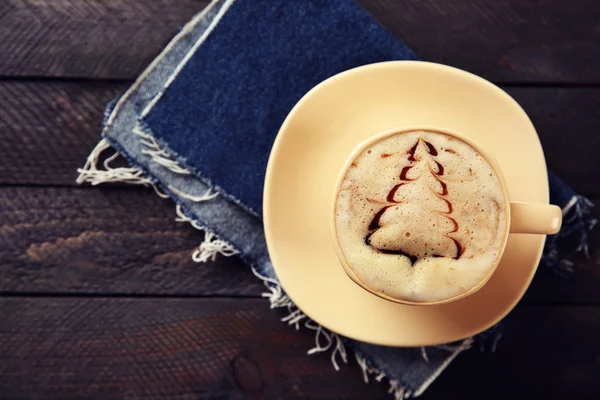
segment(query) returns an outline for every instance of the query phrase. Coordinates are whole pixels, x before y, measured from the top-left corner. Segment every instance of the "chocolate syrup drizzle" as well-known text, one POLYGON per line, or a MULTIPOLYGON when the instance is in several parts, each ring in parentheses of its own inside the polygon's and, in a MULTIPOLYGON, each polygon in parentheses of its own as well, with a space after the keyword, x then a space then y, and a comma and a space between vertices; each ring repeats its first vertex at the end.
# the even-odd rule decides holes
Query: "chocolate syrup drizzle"
MULTIPOLYGON (((402 168, 399 177, 402 182, 394 186, 387 195, 386 200, 391 205, 387 205, 378 210, 371 221, 368 227, 369 232, 365 238, 365 243, 382 253, 386 254, 403 255, 409 258, 413 265, 418 259, 418 257, 405 251, 400 249, 396 250, 385 249, 379 248, 373 245, 370 240, 371 236, 381 227, 380 220, 384 213, 391 207, 399 202, 394 199, 399 188, 416 179, 410 179, 407 175, 414 166, 414 164, 402 168)), ((448 188, 446 183, 442 181, 439 177, 444 175, 445 170, 442 164, 436 160, 434 160, 436 168, 435 172, 430 166, 429 172, 439 182, 442 189, 441 193, 436 193, 437 197, 445 202, 448 207, 448 211, 440 211, 440 214, 452 222, 454 226, 452 230, 443 235, 452 240, 457 248, 456 254, 453 258, 458 260, 464 252, 464 248, 458 240, 450 236, 450 234, 458 231, 459 225, 457 221, 449 215, 453 213, 453 204, 446 198, 441 196, 448 196, 448 188)), ((406 159, 412 163, 418 161, 415 157, 416 150, 421 142, 427 147, 427 152, 433 157, 438 156, 438 151, 434 145, 420 138, 408 151, 406 159)), ((451 149, 445 149, 447 153, 455 154, 455 151, 451 149)), ((432 257, 445 257, 441 255, 433 254, 432 257)), ((386 153, 382 159, 391 156, 386 153)))

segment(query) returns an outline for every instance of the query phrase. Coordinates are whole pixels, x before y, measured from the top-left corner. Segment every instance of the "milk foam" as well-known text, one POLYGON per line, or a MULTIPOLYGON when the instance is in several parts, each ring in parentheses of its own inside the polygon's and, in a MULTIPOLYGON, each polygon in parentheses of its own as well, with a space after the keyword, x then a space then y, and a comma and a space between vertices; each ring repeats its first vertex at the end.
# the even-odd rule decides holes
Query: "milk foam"
POLYGON ((477 284, 487 275, 500 253, 507 224, 507 218, 501 185, 491 166, 477 151, 463 141, 440 133, 420 131, 397 134, 376 143, 357 156, 347 171, 337 195, 335 223, 339 244, 348 265, 362 282, 377 292, 396 298, 419 302, 442 300, 461 294, 477 284))

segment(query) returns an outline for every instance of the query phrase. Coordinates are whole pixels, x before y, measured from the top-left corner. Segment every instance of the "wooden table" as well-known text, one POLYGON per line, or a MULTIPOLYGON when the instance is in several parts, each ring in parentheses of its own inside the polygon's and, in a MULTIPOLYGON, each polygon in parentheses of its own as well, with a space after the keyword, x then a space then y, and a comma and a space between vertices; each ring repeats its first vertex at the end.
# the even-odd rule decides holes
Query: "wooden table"
MULTIPOLYGON (((200 0, 3 0, 0 9, 0 398, 195 399, 388 399, 385 386, 377 383, 363 384, 359 367, 352 361, 336 374, 327 355, 306 356, 305 351, 313 346, 312 332, 297 332, 277 320, 283 315, 270 309, 260 296, 263 286, 239 260, 225 257, 208 264, 194 264, 189 255, 203 239, 202 233, 176 221, 173 203, 156 197, 151 190, 121 186, 98 188, 75 185, 76 171, 97 141, 105 104, 127 88, 181 26, 208 3, 200 0)), ((500 85, 525 108, 539 131, 549 166, 581 193, 597 200, 600 196, 600 2, 596 0, 361 0, 362 5, 425 60, 444 63, 474 72, 500 85)), ((541 269, 527 295, 506 320, 504 336, 495 354, 470 351, 461 355, 422 399, 469 399, 600 398, 600 234, 592 236, 596 247, 589 260, 578 260, 574 276, 564 281, 541 269)))

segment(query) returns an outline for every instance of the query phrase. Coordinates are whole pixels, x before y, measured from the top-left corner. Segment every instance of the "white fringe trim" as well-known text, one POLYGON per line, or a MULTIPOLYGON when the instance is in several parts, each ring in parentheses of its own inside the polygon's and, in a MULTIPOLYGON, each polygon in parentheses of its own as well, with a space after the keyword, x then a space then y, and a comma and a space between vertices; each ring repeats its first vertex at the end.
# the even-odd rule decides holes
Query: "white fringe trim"
MULTIPOLYGON (((562 209, 563 221, 563 226, 566 221, 572 220, 576 218, 584 218, 584 208, 588 208, 593 207, 593 203, 585 197, 577 195, 574 195, 562 209), (570 211, 574 211, 575 212, 569 216, 570 211)), ((589 250, 589 245, 586 240, 582 240, 579 245, 575 250, 576 253, 583 251, 584 255, 588 258, 590 257, 589 250)), ((569 272, 573 272, 573 263, 567 260, 562 260, 563 265, 569 272)), ((591 218, 588 223, 587 229, 592 230, 599 220, 596 218, 591 218)))
MULTIPOLYGON (((374 367, 368 365, 364 358, 355 353, 356 360, 362 371, 364 383, 369 384, 369 376, 372 375, 375 381, 381 383, 386 377, 385 373, 374 367)), ((394 380, 389 380, 389 384, 388 393, 393 395, 395 400, 402 400, 411 397, 411 392, 401 385, 398 381, 394 380)))
POLYGON ((203 263, 209 260, 214 261, 218 254, 227 257, 229 257, 240 253, 226 242, 220 239, 215 239, 214 233, 206 231, 205 234, 205 240, 200 244, 199 248, 192 255, 193 261, 203 263))
POLYGON ((193 202, 201 202, 213 199, 219 195, 219 193, 212 190, 213 189, 208 189, 204 194, 199 196, 195 196, 182 192, 170 185, 168 186, 170 190, 177 195, 193 202))
POLYGON ((562 213, 563 217, 566 216, 573 206, 577 204, 578 200, 578 196, 573 196, 569 201, 562 209, 562 213))
POLYGON ((185 214, 182 209, 181 205, 177 204, 176 207, 176 212, 177 216, 175 220, 175 221, 180 222, 186 222, 190 223, 193 227, 199 230, 204 230, 204 228, 198 224, 192 219, 188 217, 185 214))
POLYGON ((140 138, 140 143, 146 147, 142 152, 142 153, 149 156, 153 161, 175 173, 185 175, 191 174, 191 172, 185 168, 182 167, 168 152, 161 148, 159 144, 153 136, 146 133, 137 125, 132 132, 140 138))
MULTIPOLYGON (((288 308, 288 315, 280 319, 299 330, 302 320, 305 328, 315 331, 315 346, 306 352, 310 355, 331 351, 331 363, 336 371, 340 370, 338 358, 347 365, 347 351, 339 335, 328 330, 310 320, 284 293, 277 280, 264 276, 251 267, 253 274, 262 280, 268 291, 261 295, 269 299, 270 308, 288 308)), ((79 175, 77 183, 90 183, 94 185, 111 182, 121 182, 153 187, 157 194, 163 198, 169 198, 167 194, 161 192, 153 181, 144 174, 142 170, 133 167, 125 168, 112 168, 109 163, 120 156, 117 152, 103 162, 104 171, 97 168, 101 153, 111 147, 107 139, 102 139, 90 154, 83 168, 78 169, 79 175)), ((191 257, 196 262, 214 261, 219 254, 228 257, 240 253, 228 243, 218 238, 184 213, 179 203, 176 207, 176 221, 190 223, 194 228, 205 231, 205 239, 191 257)), ((414 394, 409 391, 396 380, 390 379, 388 392, 393 394, 395 400, 401 400, 421 395, 452 360, 461 352, 469 348, 473 342, 473 338, 467 338, 458 346, 441 345, 436 347, 447 350, 453 353, 414 394)), ((154 138, 136 127, 134 131, 142 140, 142 144, 150 149, 142 152, 152 157, 154 161, 176 173, 189 174, 190 172, 182 167, 166 152, 160 147, 154 138)), ((384 372, 368 365, 365 359, 355 353, 356 360, 362 371, 365 383, 369 383, 369 375, 373 375, 376 382, 381 382, 386 376, 384 372)), ((169 190, 182 197, 195 202, 209 201, 220 194, 211 190, 199 196, 188 195, 169 185, 169 190)), ((424 360, 429 362, 425 347, 421 347, 421 354, 424 360)), ((499 337, 494 339, 493 352, 499 337)))
MULTIPOLYGON (((135 167, 119 168, 110 167, 110 163, 120 156, 118 151, 103 162, 104 169, 99 169, 98 164, 102 153, 111 148, 110 144, 107 139, 103 138, 90 153, 83 168, 78 169, 79 176, 76 181, 78 184, 89 183, 93 185, 117 182, 150 186, 154 189, 158 196, 162 198, 169 198, 170 196, 160 191, 157 185, 141 170, 135 167)), ((206 231, 204 240, 192 255, 192 259, 196 262, 206 262, 210 260, 215 260, 218 254, 228 257, 239 253, 231 245, 224 241, 216 238, 213 233, 206 231)), ((154 150, 145 152, 161 165, 172 170, 180 167, 169 164, 168 160, 162 158, 161 154, 168 154, 159 148, 154 138, 140 131, 135 134, 142 137, 142 143, 147 146, 153 146, 154 150)), ((169 190, 182 197, 195 202, 201 202, 210 200, 218 196, 218 192, 214 192, 210 189, 201 196, 194 196, 184 193, 169 185, 169 190)), ((191 223, 197 230, 206 230, 184 214, 181 206, 177 205, 176 210, 177 216, 176 221, 183 221, 191 223)))
POLYGON ((103 163, 104 169, 98 169, 98 164, 102 153, 111 147, 107 139, 103 138, 99 142, 89 155, 83 168, 79 168, 77 171, 79 175, 76 181, 78 184, 87 183, 94 185, 105 183, 120 182, 135 184, 140 184, 146 186, 153 185, 152 181, 144 175, 143 171, 133 167, 123 168, 114 168, 109 165, 120 155, 116 151, 115 154, 108 158, 103 163))
MULTIPOLYGON (((232 246, 223 240, 217 238, 212 232, 208 231, 197 223, 197 222, 190 218, 183 212, 182 208, 179 204, 176 206, 177 222, 188 222, 196 229, 205 231, 205 238, 197 250, 196 249, 192 255, 193 262, 203 263, 209 260, 214 261, 219 254, 226 257, 233 256, 240 253, 232 246)), ((207 197, 204 201, 214 198, 214 197, 207 197)))
POLYGON ((310 320, 300 309, 298 309, 288 296, 284 294, 279 282, 273 279, 260 274, 254 267, 251 267, 253 274, 257 277, 262 280, 268 291, 261 295, 269 299, 271 309, 287 307, 289 314, 281 319, 282 322, 286 322, 290 325, 294 326, 296 330, 299 330, 301 321, 304 321, 304 327, 311 330, 315 331, 315 346, 307 351, 308 356, 309 355, 331 351, 331 363, 336 371, 340 370, 338 358, 345 364, 348 362, 346 349, 339 335, 328 330, 310 320))
POLYGON ((429 359, 427 354, 426 349, 425 347, 421 347, 421 355, 422 357, 425 362, 429 362, 429 359))
POLYGON ((394 380, 390 380, 389 382, 389 386, 388 393, 393 394, 394 398, 394 400, 399 400, 406 399, 410 397, 410 392, 406 390, 403 386, 400 385, 398 381, 394 380))
POLYGON ((502 337, 502 332, 498 332, 494 337, 491 347, 491 352, 494 353, 496 352, 498 343, 499 341, 502 337))
POLYGON ((106 183, 125 183, 152 187, 158 196, 162 198, 168 198, 169 196, 161 192, 155 183, 149 178, 145 174, 142 170, 134 167, 127 167, 113 168, 109 164, 120 156, 118 152, 107 158, 102 164, 103 169, 98 169, 98 164, 102 153, 111 148, 107 139, 103 138, 99 142, 89 155, 84 166, 78 169, 79 175, 75 182, 79 184, 88 183, 94 186, 106 183))
MULTIPOLYGON (((454 346, 442 345, 436 347, 453 352, 438 369, 413 393, 403 386, 396 380, 390 379, 388 392, 394 395, 394 400, 401 400, 420 396, 459 353, 471 347, 473 340, 472 338, 466 338, 460 345, 454 346)), ((369 365, 365 359, 357 354, 355 354, 356 360, 362 371, 364 383, 369 383, 369 376, 373 376, 376 382, 380 382, 387 377, 385 373, 378 369, 369 365)), ((427 361, 429 361, 424 347, 421 347, 421 356, 427 361)), ((499 338, 499 337, 495 340, 494 347, 499 338)))

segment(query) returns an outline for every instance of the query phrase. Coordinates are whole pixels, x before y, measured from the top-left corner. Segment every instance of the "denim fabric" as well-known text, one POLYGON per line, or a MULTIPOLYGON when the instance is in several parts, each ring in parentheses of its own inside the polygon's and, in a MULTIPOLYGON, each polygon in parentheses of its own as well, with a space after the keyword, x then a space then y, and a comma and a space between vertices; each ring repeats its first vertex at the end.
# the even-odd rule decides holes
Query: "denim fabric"
MULTIPOLYGON (((276 277, 268 256, 260 214, 265 167, 271 146, 279 126, 296 101, 315 84, 340 71, 370 62, 414 58, 413 54, 350 0, 305 0, 301 1, 255 0, 215 0, 204 12, 193 18, 128 91, 107 112, 103 135, 115 149, 173 199, 196 224, 214 233, 231 244, 257 273, 272 280, 270 287, 276 286, 276 277), (184 169, 167 168, 148 153, 148 140, 140 136, 139 132, 156 140, 184 169), (202 196, 212 187, 221 195, 208 201, 194 201, 191 196, 202 196)), ((387 378, 401 386, 403 395, 419 395, 460 351, 449 346, 426 348, 426 362, 421 349, 383 347, 344 339, 344 343, 365 359, 368 366, 384 373, 387 378)), ((586 203, 556 177, 551 177, 553 203, 563 206, 576 202, 565 225, 567 235, 581 238, 590 224, 586 203)), ((562 236, 557 235, 544 257, 558 265, 563 259, 557 249, 562 236)))
POLYGON ((351 1, 343 0, 280 1, 266 0, 237 0, 204 42, 195 52, 143 121, 157 139, 180 157, 182 164, 240 202, 257 215, 262 214, 262 188, 270 149, 281 124, 296 102, 314 86, 329 77, 350 68, 381 61, 414 59, 412 52, 351 1))

